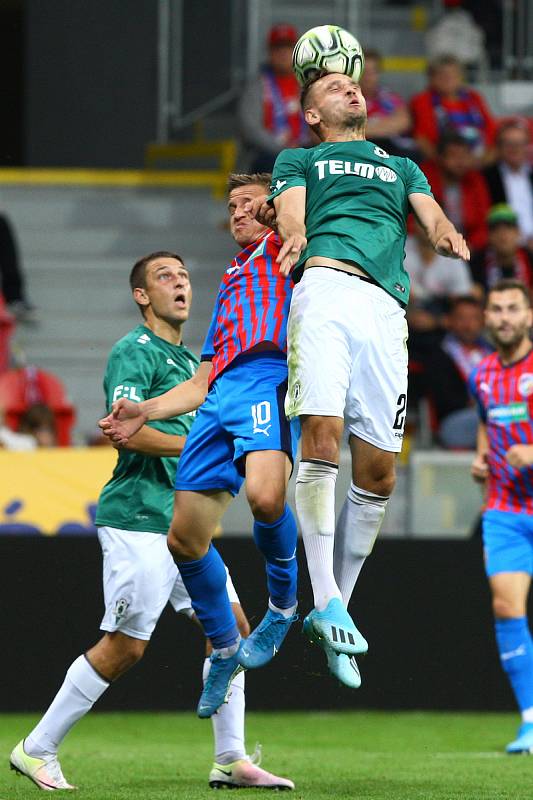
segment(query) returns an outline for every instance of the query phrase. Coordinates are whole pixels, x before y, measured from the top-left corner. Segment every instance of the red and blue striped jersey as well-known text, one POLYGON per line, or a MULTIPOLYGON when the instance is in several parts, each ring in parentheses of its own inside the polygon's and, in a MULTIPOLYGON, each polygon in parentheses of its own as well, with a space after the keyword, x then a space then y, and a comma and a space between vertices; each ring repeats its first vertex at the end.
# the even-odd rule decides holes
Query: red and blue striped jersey
POLYGON ((493 353, 482 360, 469 376, 469 387, 477 402, 481 418, 486 425, 489 445, 488 464, 489 468, 488 491, 486 508, 519 513, 533 514, 533 465, 518 470, 507 463, 505 456, 510 447, 516 444, 533 444, 533 348, 521 361, 503 366, 497 353, 493 353))
POLYGON ((280 275, 276 259, 282 243, 275 232, 269 231, 238 253, 225 273, 221 283, 209 329, 203 347, 201 359, 213 361, 209 380, 210 385, 236 357, 264 341, 272 342, 285 353, 287 348, 286 338, 287 322, 292 290, 292 277, 280 275))

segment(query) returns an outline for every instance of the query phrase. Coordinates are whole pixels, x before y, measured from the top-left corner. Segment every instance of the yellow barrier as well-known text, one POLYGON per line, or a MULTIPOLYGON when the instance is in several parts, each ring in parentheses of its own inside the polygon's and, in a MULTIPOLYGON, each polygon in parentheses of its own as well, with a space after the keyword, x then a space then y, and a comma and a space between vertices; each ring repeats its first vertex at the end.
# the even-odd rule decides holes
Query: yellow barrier
POLYGON ((94 510, 102 487, 110 477, 117 458, 116 451, 110 447, 89 448, 57 448, 18 453, 0 450, 0 535, 8 530, 14 531, 28 529, 47 535, 53 535, 69 527, 71 532, 93 531, 94 510))

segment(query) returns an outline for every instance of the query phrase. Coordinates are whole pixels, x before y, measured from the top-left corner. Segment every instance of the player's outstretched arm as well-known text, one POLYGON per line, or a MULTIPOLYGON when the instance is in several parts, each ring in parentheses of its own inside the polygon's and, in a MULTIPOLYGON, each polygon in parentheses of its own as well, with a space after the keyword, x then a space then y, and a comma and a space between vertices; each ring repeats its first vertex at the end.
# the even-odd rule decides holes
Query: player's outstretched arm
POLYGON ((478 427, 476 455, 471 466, 471 474, 473 479, 480 483, 485 483, 489 473, 487 459, 489 446, 488 445, 488 438, 485 424, 480 422, 478 427))
POLYGON ((452 223, 446 216, 437 202, 431 196, 421 193, 413 193, 408 196, 410 204, 418 220, 424 229, 428 238, 436 251, 440 254, 452 258, 460 258, 466 260, 470 260, 470 252, 462 234, 458 232, 452 223))
POLYGON ((297 262, 301 253, 307 245, 305 221, 306 190, 305 186, 295 186, 286 190, 274 199, 278 232, 283 243, 276 260, 280 267, 280 274, 287 276, 291 270, 297 262))
POLYGON ((167 392, 154 398, 150 398, 139 403, 135 403, 125 398, 121 398, 113 403, 111 414, 99 421, 99 425, 102 430, 113 442, 122 446, 127 445, 130 438, 140 430, 147 420, 164 419, 180 415, 196 409, 201 405, 208 391, 208 379, 211 369, 211 361, 204 361, 200 365, 196 373, 191 379, 177 385, 167 392))
POLYGON ((144 426, 136 433, 130 437, 124 449, 144 455, 158 457, 173 457, 180 456, 185 445, 186 440, 186 436, 175 435, 162 432, 144 424, 144 426))
POLYGON ((528 467, 533 466, 533 444, 516 444, 508 449, 505 456, 507 462, 512 466, 518 469, 522 469, 528 467))

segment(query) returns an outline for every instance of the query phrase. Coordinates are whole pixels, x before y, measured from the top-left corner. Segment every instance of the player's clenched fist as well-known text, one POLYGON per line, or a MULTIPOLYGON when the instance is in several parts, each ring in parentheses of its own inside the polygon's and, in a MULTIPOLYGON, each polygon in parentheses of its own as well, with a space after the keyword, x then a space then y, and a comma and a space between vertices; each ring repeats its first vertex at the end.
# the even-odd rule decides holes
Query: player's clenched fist
POLYGON ((98 423, 104 434, 110 438, 115 444, 122 446, 126 445, 131 437, 143 426, 146 421, 146 417, 139 403, 137 403, 125 398, 120 398, 112 404, 112 412, 98 423))
POLYGON ((516 444, 508 449, 505 456, 507 462, 512 466, 518 469, 521 469, 533 465, 533 445, 521 444, 516 444))
POLYGON ((471 474, 474 479, 475 480, 481 483, 485 482, 488 476, 488 466, 486 456, 478 455, 477 454, 471 466, 471 474))

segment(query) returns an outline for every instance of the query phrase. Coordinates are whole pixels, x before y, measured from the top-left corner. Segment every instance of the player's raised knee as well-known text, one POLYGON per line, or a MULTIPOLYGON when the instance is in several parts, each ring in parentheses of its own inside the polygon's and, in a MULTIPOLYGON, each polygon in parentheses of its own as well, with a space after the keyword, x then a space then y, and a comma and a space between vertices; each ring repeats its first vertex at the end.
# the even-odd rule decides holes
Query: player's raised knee
POLYGON ((268 486, 255 486, 252 492, 248 492, 248 500, 254 518, 261 522, 272 523, 279 519, 283 513, 285 505, 285 493, 278 491, 268 486))
POLYGON ((203 544, 191 539, 187 532, 176 526, 172 525, 168 533, 167 540, 167 544, 170 552, 173 558, 178 561, 187 561, 199 559, 206 555, 207 549, 203 544))
POLYGON ((500 596, 494 596, 492 602, 493 612, 495 619, 508 619, 519 618, 525 615, 525 609, 519 607, 519 605, 510 599, 500 596))

